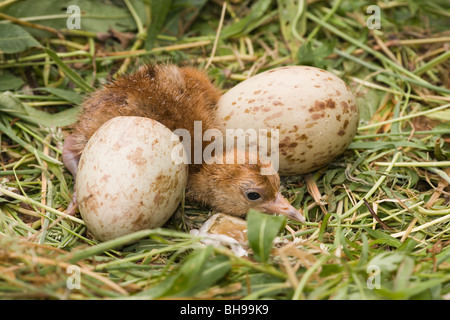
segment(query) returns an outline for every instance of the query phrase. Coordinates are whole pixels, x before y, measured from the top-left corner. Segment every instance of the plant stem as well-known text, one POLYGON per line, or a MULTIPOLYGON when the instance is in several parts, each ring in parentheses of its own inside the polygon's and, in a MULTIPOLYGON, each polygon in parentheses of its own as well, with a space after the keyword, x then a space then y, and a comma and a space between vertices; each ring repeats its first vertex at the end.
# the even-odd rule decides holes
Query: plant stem
POLYGON ((341 217, 341 221, 345 218, 346 218, 358 210, 364 203, 364 199, 367 199, 379 188, 386 178, 388 173, 391 171, 397 161, 397 160, 401 154, 401 152, 397 152, 394 156, 391 162, 385 172, 379 179, 367 194, 354 206, 349 210, 342 215, 341 217))
POLYGON ((46 210, 59 216, 63 216, 68 219, 77 223, 81 224, 85 224, 83 220, 77 218, 55 209, 46 205, 44 205, 40 202, 39 202, 27 197, 19 195, 4 188, 0 187, 0 193, 2 193, 7 196, 28 204, 37 206, 46 210))

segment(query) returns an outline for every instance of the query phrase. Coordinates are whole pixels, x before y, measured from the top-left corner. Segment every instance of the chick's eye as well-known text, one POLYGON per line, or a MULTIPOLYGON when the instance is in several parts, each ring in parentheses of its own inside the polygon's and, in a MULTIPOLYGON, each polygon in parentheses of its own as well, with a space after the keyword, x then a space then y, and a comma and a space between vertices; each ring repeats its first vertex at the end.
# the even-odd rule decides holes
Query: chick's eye
POLYGON ((246 193, 246 196, 248 200, 254 201, 260 199, 261 197, 260 193, 252 191, 253 192, 250 192, 246 193))

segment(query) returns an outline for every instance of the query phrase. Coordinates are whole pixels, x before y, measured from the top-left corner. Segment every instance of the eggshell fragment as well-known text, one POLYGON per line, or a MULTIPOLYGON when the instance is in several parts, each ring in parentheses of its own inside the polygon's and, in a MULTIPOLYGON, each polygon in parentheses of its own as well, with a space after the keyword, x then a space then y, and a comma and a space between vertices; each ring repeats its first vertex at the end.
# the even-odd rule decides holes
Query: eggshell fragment
POLYGON ((204 233, 216 234, 220 234, 228 236, 243 244, 247 244, 247 222, 240 218, 228 215, 222 213, 218 213, 213 216, 207 221, 205 222, 200 231, 204 233))
POLYGON ((205 238, 201 241, 206 245, 211 245, 217 247, 223 246, 228 247, 239 257, 248 255, 247 228, 247 222, 240 218, 221 213, 217 213, 206 221, 199 230, 195 229, 191 230, 190 234, 203 236, 205 238))
POLYGON ((307 66, 288 66, 274 69, 261 73, 246 80, 237 85, 224 94, 218 103, 217 114, 222 130, 233 129, 253 130, 268 129, 270 135, 274 135, 274 130, 279 129, 279 174, 284 175, 304 174, 315 170, 331 162, 334 158, 343 153, 351 142, 356 132, 359 119, 359 114, 356 100, 349 87, 344 81, 331 73, 318 68, 307 66))
POLYGON ((80 213, 87 226, 88 230, 98 239, 102 241, 108 240, 143 229, 160 227, 168 220, 178 207, 187 181, 187 159, 182 163, 173 163, 171 156, 172 151, 180 142, 173 138, 171 130, 155 120, 139 117, 116 117, 107 122, 99 128, 89 140, 80 158, 75 186, 80 213))

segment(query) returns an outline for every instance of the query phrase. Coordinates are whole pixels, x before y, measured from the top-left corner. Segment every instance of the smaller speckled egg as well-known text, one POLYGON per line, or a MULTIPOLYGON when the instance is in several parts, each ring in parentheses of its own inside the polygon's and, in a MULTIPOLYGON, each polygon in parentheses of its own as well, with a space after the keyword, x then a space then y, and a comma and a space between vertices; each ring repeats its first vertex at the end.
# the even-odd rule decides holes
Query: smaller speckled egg
MULTIPOLYGON (((359 115, 356 100, 349 87, 344 81, 331 73, 318 68, 307 66, 286 66, 260 73, 244 81, 227 91, 220 99, 217 110, 219 124, 224 132, 228 129, 259 130, 267 128, 269 135, 278 132, 279 160, 279 175, 291 175, 308 173, 326 165, 336 157, 343 153, 351 142, 357 130, 359 115)), ((271 141, 271 136, 266 139, 271 141)))
POLYGON ((89 231, 99 240, 105 241, 140 230, 160 227, 167 221, 176 210, 181 200, 187 181, 187 158, 182 161, 172 161, 172 150, 179 147, 180 142, 174 136, 171 130, 155 120, 141 117, 117 117, 110 120, 100 127, 89 140, 80 158, 75 187, 80 213, 89 231))

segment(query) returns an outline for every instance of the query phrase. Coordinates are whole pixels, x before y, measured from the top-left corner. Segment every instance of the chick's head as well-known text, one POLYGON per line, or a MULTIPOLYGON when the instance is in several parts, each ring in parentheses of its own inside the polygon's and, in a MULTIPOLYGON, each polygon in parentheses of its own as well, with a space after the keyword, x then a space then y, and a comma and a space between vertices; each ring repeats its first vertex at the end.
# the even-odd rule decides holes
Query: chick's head
POLYGON ((250 209, 255 209, 262 212, 273 214, 284 214, 290 218, 301 222, 305 221, 304 217, 283 197, 279 191, 280 187, 280 179, 278 174, 274 170, 270 161, 262 161, 258 156, 248 152, 241 151, 234 149, 213 158, 202 166, 200 170, 190 178, 187 196, 212 207, 216 212, 220 212, 236 216, 244 217, 250 209))

